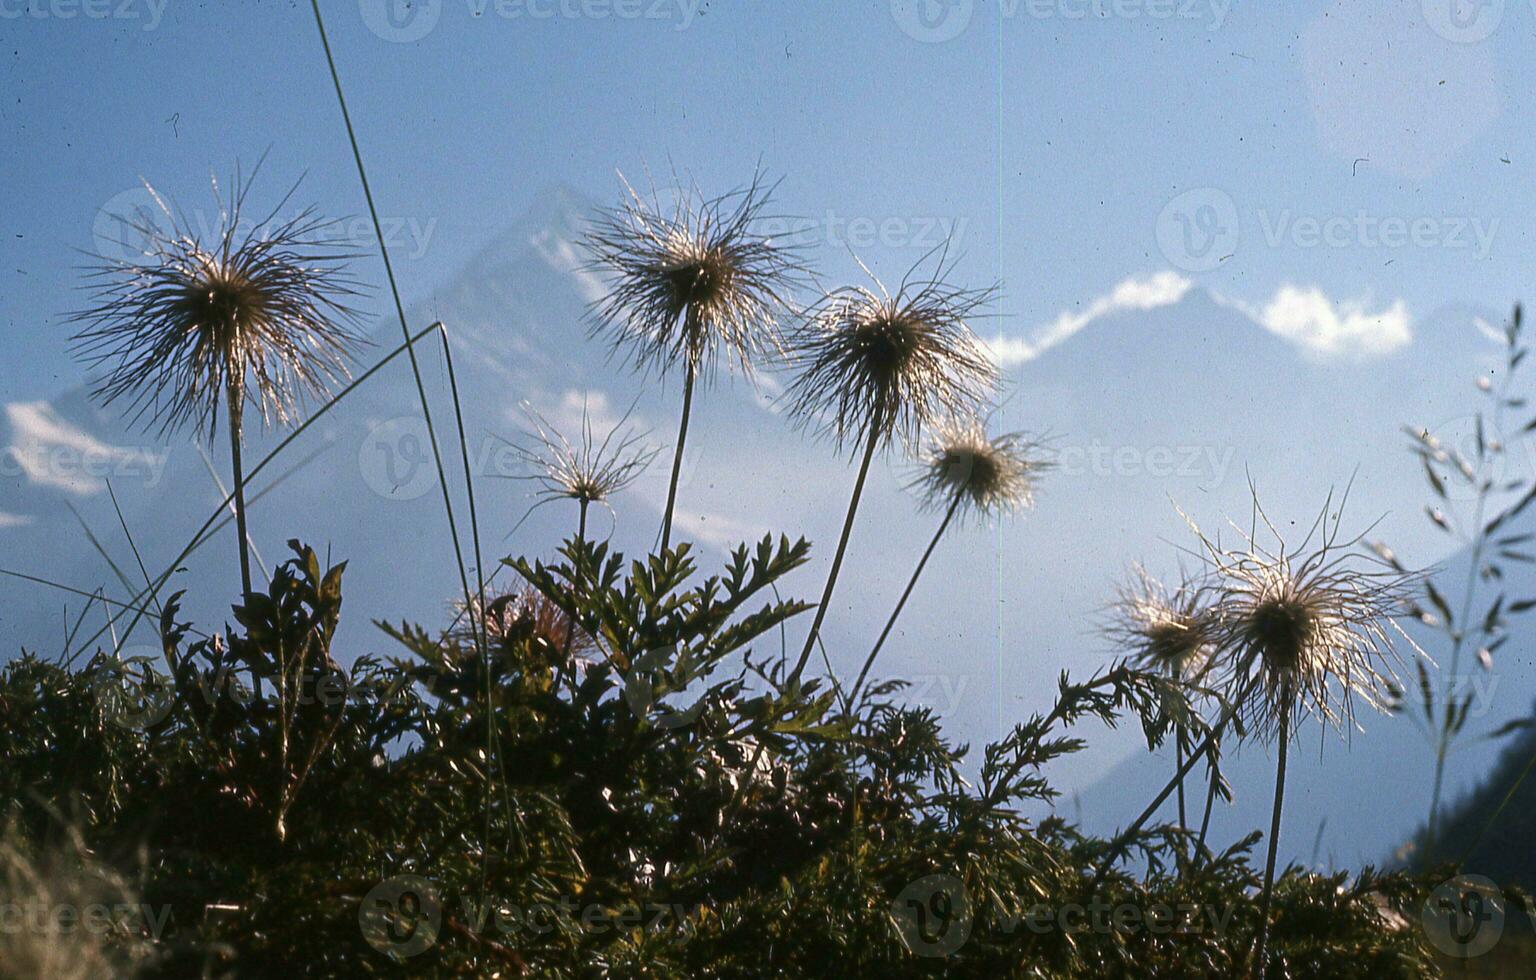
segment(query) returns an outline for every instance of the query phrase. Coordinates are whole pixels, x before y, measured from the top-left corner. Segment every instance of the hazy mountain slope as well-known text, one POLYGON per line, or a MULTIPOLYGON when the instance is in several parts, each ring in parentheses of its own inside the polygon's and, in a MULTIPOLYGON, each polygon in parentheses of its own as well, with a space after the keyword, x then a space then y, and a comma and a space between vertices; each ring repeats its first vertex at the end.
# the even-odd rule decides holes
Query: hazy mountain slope
MULTIPOLYGON (((1300 734, 1290 758, 1281 853, 1292 860, 1337 867, 1392 861, 1400 846, 1410 841, 1426 820, 1433 781, 1433 738, 1424 728, 1418 709, 1411 704, 1403 714, 1389 717, 1365 709, 1357 718, 1362 731, 1324 733, 1320 726, 1310 722, 1300 734)), ((1496 654, 1492 671, 1481 669, 1468 651, 1460 667, 1463 689, 1473 694, 1469 720, 1447 763, 1445 804, 1470 795, 1449 833, 1454 840, 1468 840, 1492 813, 1489 796, 1501 797, 1511 763, 1500 758, 1509 741, 1487 737, 1508 721, 1531 716, 1536 709, 1536 656, 1528 639, 1530 624, 1515 616, 1512 639, 1496 654)), ((1089 827, 1107 833, 1129 821, 1160 790, 1174 770, 1170 751, 1153 758, 1144 752, 1120 762, 1066 807, 1081 814, 1089 827)), ((1244 745, 1226 765, 1237 795, 1232 805, 1217 804, 1212 823, 1213 842, 1224 845, 1255 829, 1267 829, 1274 783, 1274 748, 1244 745)), ((1404 627, 1445 670, 1436 677, 1449 676, 1449 653, 1441 635, 1407 622, 1404 627)), ((1511 599, 1536 594, 1536 570, 1505 562, 1506 586, 1511 599)), ((1441 565, 1438 576, 1455 606, 1459 594, 1447 584, 1463 582, 1468 560, 1460 554, 1441 565)), ((1510 533, 1536 530, 1536 519, 1523 514, 1510 533)), ((1192 783, 1190 810, 1203 806, 1203 786, 1192 783)), ((1161 815, 1170 821, 1176 811, 1171 802, 1161 815)), ((1414 673, 1410 665, 1402 672, 1412 688, 1414 673)), ((1485 859, 1492 863, 1495 852, 1485 849, 1485 859)))
MULTIPOLYGON (((1382 532, 1408 554, 1432 550, 1417 514, 1423 491, 1395 428, 1404 419, 1449 416, 1467 390, 1450 368, 1474 348, 1436 333, 1385 361, 1323 365, 1196 288, 1172 307, 1102 318, 1011 374, 998 425, 1047 433, 1062 465, 1043 481, 1035 512, 1001 528, 958 528, 938 549, 875 673, 915 679, 912 696, 943 711, 958 737, 978 744, 1049 701, 1059 669, 1090 672, 1114 655, 1093 633, 1093 620, 1129 561, 1145 558, 1156 572, 1173 571, 1176 543, 1190 540, 1170 498, 1207 527, 1247 513, 1250 473, 1278 522, 1311 520, 1330 487, 1341 487, 1358 465, 1350 511, 1363 524, 1388 512, 1382 532)), ((502 442, 526 424, 518 405, 525 399, 571 435, 586 404, 600 430, 634 404, 633 420, 659 445, 673 440, 680 385, 631 373, 588 333, 582 318, 595 284, 578 269, 574 244, 589 203, 556 189, 449 281, 418 293, 408 316, 414 326, 441 319, 450 326, 476 481, 487 571, 507 553, 546 555, 573 529, 573 507, 543 506, 509 536, 529 507, 529 487, 502 442)), ((436 624, 460 587, 409 371, 402 357, 303 436, 256 486, 316 452, 315 460, 254 507, 252 526, 267 561, 281 560, 284 540, 295 536, 350 561, 342 643, 353 654, 391 651, 369 621, 407 617, 436 624)), ((791 429, 770 404, 779 378, 764 378, 765 394, 724 375, 697 404, 680 499, 679 526, 718 561, 722 546, 772 530, 811 537, 816 561, 794 580, 799 594, 815 597, 854 481, 848 461, 791 429)), ((7 406, 0 423, 0 446, 93 446, 121 465, 112 483, 147 565, 157 569, 172 558, 220 499, 199 452, 180 436, 162 445, 135 435, 75 390, 41 406, 7 406), (130 462, 160 453, 165 467, 134 479, 130 462)), ((0 471, 0 565, 120 596, 125 591, 82 535, 66 504, 79 508, 131 581, 139 575, 101 480, 51 463, 34 473, 12 465, 0 471)), ((910 467, 893 456, 873 473, 825 636, 832 663, 848 676, 862 660, 936 523, 902 489, 910 467)), ((82 599, 33 584, 0 579, 0 649, 56 650, 82 599)), ((227 530, 178 572, 172 588, 189 590, 186 612, 205 626, 223 621, 235 589, 232 532, 227 530)), ((650 546, 659 520, 668 461, 665 455, 595 528, 630 553, 650 546)), ((422 346, 421 360, 463 528, 467 517, 443 359, 437 346, 422 346)), ((1086 785, 1133 747, 1133 736, 1116 732, 1061 772, 1068 785, 1086 785)), ((399 325, 381 314, 370 360, 399 344, 399 325)), ((251 459, 276 439, 256 436, 251 459)))

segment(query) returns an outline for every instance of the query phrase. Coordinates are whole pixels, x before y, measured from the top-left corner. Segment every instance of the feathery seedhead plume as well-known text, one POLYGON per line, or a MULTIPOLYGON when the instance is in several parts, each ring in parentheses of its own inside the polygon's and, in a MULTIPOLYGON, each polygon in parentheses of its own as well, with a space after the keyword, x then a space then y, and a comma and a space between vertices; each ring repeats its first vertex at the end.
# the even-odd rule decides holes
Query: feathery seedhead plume
POLYGON ((148 188, 165 221, 143 211, 121 220, 143 239, 142 255, 122 260, 105 260, 90 273, 94 307, 72 316, 80 328, 71 341, 82 358, 101 371, 93 390, 104 406, 123 400, 131 419, 157 429, 163 435, 188 425, 200 435, 212 435, 230 394, 256 409, 265 424, 291 422, 306 398, 324 396, 333 384, 349 376, 348 364, 363 343, 350 302, 361 286, 345 272, 344 261, 352 256, 330 235, 336 226, 307 208, 288 220, 275 217, 293 195, 291 189, 264 220, 248 225, 243 213, 251 183, 237 172, 224 199, 212 182, 220 220, 211 240, 205 241, 185 217, 148 188))
POLYGON ((1187 582, 1175 590, 1171 590, 1138 565, 1133 582, 1121 588, 1112 609, 1113 617, 1105 629, 1106 635, 1128 654, 1131 662, 1141 668, 1157 671, 1184 682, 1197 683, 1211 667, 1217 630, 1212 611, 1207 607, 1205 591, 1198 585, 1187 582))
POLYGON ((1341 504, 1335 512, 1332 494, 1301 544, 1291 549, 1254 499, 1254 526, 1242 534, 1243 548, 1225 548, 1200 535, 1217 617, 1217 643, 1227 675, 1223 684, 1230 700, 1247 696, 1240 710, 1258 737, 1274 737, 1282 717, 1308 713, 1333 726, 1355 725, 1355 701, 1386 711, 1400 686, 1395 668, 1400 659, 1396 641, 1406 642, 1418 656, 1425 656, 1397 624, 1394 617, 1407 611, 1414 576, 1357 549, 1361 537, 1340 541, 1341 504), (1277 544, 1265 547, 1257 542, 1260 520, 1277 544))
POLYGON ((831 438, 838 447, 872 438, 883 444, 898 436, 909 445, 917 444, 921 431, 946 419, 975 414, 995 387, 998 376, 993 360, 966 322, 996 294, 996 287, 970 291, 945 282, 949 269, 941 252, 934 275, 919 279, 920 259, 893 295, 876 279, 876 291, 859 285, 833 291, 814 307, 794 337, 790 359, 798 374, 788 391, 790 414, 802 425, 831 438))
POLYGON ((1007 433, 988 438, 983 422, 975 418, 945 421, 939 425, 921 462, 921 470, 911 485, 919 489, 924 506, 933 510, 947 509, 959 495, 962 508, 980 519, 1009 515, 1032 506, 1037 477, 1052 466, 1037 444, 1021 433, 1007 433))
POLYGON ((537 488, 535 506, 562 499, 601 504, 639 478, 660 451, 660 447, 647 447, 644 441, 649 433, 626 428, 633 405, 600 442, 596 441, 587 407, 583 403, 580 441, 575 446, 542 415, 525 403, 523 409, 531 424, 526 444, 512 445, 513 452, 533 471, 520 479, 531 480, 537 488))
POLYGON ((490 650, 494 653, 510 653, 512 647, 529 639, 539 640, 551 651, 564 655, 568 646, 570 658, 579 663, 586 662, 596 646, 591 636, 574 623, 566 612, 535 589, 527 587, 488 598, 482 607, 479 597, 471 598, 466 624, 455 629, 451 637, 467 647, 478 642, 477 629, 482 629, 490 650))
POLYGON ((626 182, 627 200, 598 217, 583 241, 592 258, 591 269, 607 282, 608 293, 592 307, 595 333, 610 333, 615 348, 627 350, 637 368, 663 371, 683 365, 707 379, 722 352, 750 378, 756 361, 779 355, 782 345, 777 321, 806 272, 793 244, 764 235, 756 228, 774 188, 755 177, 747 187, 708 199, 692 186, 668 209, 654 197, 646 201, 626 182))

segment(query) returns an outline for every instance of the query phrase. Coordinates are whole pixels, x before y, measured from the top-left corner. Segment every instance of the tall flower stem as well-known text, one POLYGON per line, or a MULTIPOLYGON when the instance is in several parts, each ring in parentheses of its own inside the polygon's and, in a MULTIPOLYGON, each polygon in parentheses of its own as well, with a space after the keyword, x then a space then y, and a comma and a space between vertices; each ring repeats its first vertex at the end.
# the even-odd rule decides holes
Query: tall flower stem
POLYGON ((1264 884, 1260 905, 1260 926, 1256 945, 1254 975, 1260 980, 1267 976, 1267 964, 1266 960, 1274 876, 1283 806, 1290 728, 1290 693, 1288 689, 1280 702, 1288 706, 1282 711, 1279 721, 1279 744, 1272 819, 1268 845, 1264 884))
POLYGON ((242 582, 242 595, 250 595, 253 590, 250 562, 250 555, 242 448, 243 434, 243 383, 238 379, 232 379, 228 384, 227 393, 233 489, 242 582))
MULTIPOLYGON (((1187 827, 1187 819, 1185 781, 1181 776, 1178 783, 1177 792, 1177 807, 1180 831, 1187 827)), ((1184 768, 1186 733, 1181 725, 1176 732, 1176 766, 1181 772, 1184 768)))
MULTIPOLYGON (((565 672, 573 648, 576 625, 574 618, 568 616, 565 625, 567 633, 560 660, 556 667, 554 686, 557 691, 566 680, 565 672)), ((579 510, 577 537, 578 541, 584 544, 586 540, 587 520, 590 501, 584 498, 578 500, 579 510)))
POLYGON ((844 558, 858 508, 872 461, 881 441, 882 427, 877 419, 870 426, 867 442, 835 555, 816 614, 804 647, 788 680, 797 680, 801 675, 812 653, 831 600, 844 558))
POLYGON ((681 468, 690 419, 697 368, 691 357, 686 365, 682 412, 670 479, 666 508, 664 514, 661 538, 661 550, 666 551, 670 543, 672 525, 681 468))
MULTIPOLYGON (((1215 798, 1218 790, 1219 775, 1213 764, 1209 773, 1209 785, 1196 846, 1196 853, 1197 859, 1204 853, 1215 798)), ((1212 757, 1210 762, 1214 762, 1214 749, 1206 754, 1212 757)))
POLYGON ((872 650, 866 659, 849 696, 849 704, 854 703, 877 656, 891 632, 927 563, 957 512, 964 498, 963 489, 956 492, 935 534, 922 555, 897 604, 872 650))

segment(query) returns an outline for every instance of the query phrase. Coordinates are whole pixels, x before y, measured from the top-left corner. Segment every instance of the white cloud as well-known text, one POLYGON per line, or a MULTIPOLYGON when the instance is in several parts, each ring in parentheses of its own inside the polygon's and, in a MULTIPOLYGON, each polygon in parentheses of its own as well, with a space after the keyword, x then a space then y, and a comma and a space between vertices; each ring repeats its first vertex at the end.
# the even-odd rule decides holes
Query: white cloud
POLYGON ((680 510, 674 514, 675 523, 681 532, 679 539, 699 541, 725 550, 732 549, 743 543, 755 543, 770 531, 767 527, 754 522, 738 520, 725 515, 710 513, 690 514, 680 510))
POLYGON ((34 522, 34 518, 24 515, 18 515, 0 511, 0 529, 22 527, 30 525, 34 522))
POLYGON ((62 490, 77 496, 90 496, 105 490, 105 479, 119 477, 145 480, 147 486, 158 485, 168 454, 143 447, 120 447, 107 444, 66 421, 47 402, 12 402, 3 407, 12 432, 13 444, 0 451, 0 466, 6 471, 15 471, 35 484, 62 490))
MULTIPOLYGON (((1412 322, 1405 303, 1400 299, 1372 311, 1368 299, 1333 301, 1319 287, 1300 287, 1285 283, 1264 303, 1256 305, 1212 293, 1212 300, 1247 317, 1257 325, 1318 356, 1338 358, 1366 358, 1390 353, 1412 342, 1412 322)), ((1004 369, 1031 361, 1048 349, 1064 341, 1098 318, 1125 312, 1146 311, 1182 302, 1194 283, 1174 271, 1164 271, 1145 278, 1126 278, 1108 294, 1096 298, 1079 311, 1063 311, 1055 320, 1034 330, 1028 337, 997 336, 989 344, 995 362, 1004 369)))
POLYGON ((1064 311, 1052 322, 1039 327, 1027 338, 998 336, 990 344, 996 364, 1002 368, 1012 367, 1034 359, 1047 349, 1069 338, 1095 319, 1120 312, 1149 310, 1178 303, 1193 285, 1190 280, 1172 271, 1163 271, 1146 278, 1127 278, 1117 285, 1109 294, 1096 298, 1080 311, 1064 311))
POLYGON ((1313 353, 1326 357, 1363 358, 1388 354, 1411 343, 1411 320, 1404 302, 1400 299, 1375 311, 1368 308, 1366 300, 1333 301, 1318 287, 1303 288, 1287 284, 1281 286, 1263 308, 1253 308, 1236 301, 1220 300, 1245 313, 1265 328, 1313 353))

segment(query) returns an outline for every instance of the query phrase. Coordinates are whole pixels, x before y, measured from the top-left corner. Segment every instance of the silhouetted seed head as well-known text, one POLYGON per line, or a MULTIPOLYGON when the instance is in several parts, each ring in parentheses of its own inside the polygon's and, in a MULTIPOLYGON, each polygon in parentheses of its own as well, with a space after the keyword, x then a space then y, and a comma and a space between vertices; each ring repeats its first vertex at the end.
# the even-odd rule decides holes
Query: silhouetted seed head
POLYGON ((1112 619, 1104 631, 1137 667, 1163 673, 1175 679, 1191 682, 1199 681, 1211 667, 1217 630, 1211 613, 1204 604, 1205 596, 1201 587, 1187 583, 1176 590, 1170 590, 1138 566, 1135 582, 1122 588, 1112 608, 1112 619))
POLYGON ((692 188, 670 208, 643 199, 626 183, 629 200, 598 217, 584 243, 592 258, 592 269, 606 282, 608 293, 593 306, 594 333, 609 333, 616 348, 627 350, 637 367, 665 372, 675 366, 692 366, 706 381, 721 352, 750 377, 757 360, 778 355, 782 347, 777 322, 805 270, 792 245, 765 236, 755 229, 772 190, 755 178, 747 188, 706 200, 692 188))
POLYGON ((584 404, 580 440, 574 445, 541 415, 525 404, 524 410, 531 424, 525 443, 512 446, 514 453, 533 470, 526 478, 537 486, 535 505, 562 499, 601 504, 640 477, 660 450, 643 444, 648 433, 627 429, 628 411, 600 442, 595 440, 590 417, 584 404))
POLYGON ((1333 725, 1354 724, 1355 701, 1386 711, 1399 684, 1395 668, 1400 659, 1395 643, 1400 639, 1422 655, 1393 619, 1406 611, 1414 576, 1355 549, 1359 539, 1339 542, 1339 513, 1330 513, 1331 499, 1299 547, 1289 548, 1255 503, 1255 528, 1244 534, 1243 549, 1225 549, 1201 535, 1210 572, 1228 695, 1235 698, 1252 688, 1242 711, 1260 737, 1273 737, 1284 714, 1310 713, 1333 725), (1255 541, 1259 518, 1278 543, 1274 548, 1262 547, 1255 541))
POLYGON ((939 425, 922 460, 922 469, 913 484, 921 491, 924 506, 936 510, 947 509, 959 495, 961 508, 971 515, 982 519, 1009 515, 1032 506, 1036 478, 1052 466, 1039 446, 1020 433, 1005 433, 989 439, 981 422, 973 418, 962 421, 952 420, 939 425))
MULTIPOLYGON (((329 235, 334 226, 307 209, 290 219, 248 223, 243 211, 249 184, 237 174, 226 199, 218 199, 219 225, 211 241, 204 241, 179 212, 155 197, 170 230, 164 230, 146 212, 120 218, 144 240, 142 258, 105 262, 92 270, 90 287, 98 305, 72 317, 81 327, 73 338, 74 349, 100 372, 93 390, 104 406, 124 400, 130 417, 166 433, 188 425, 200 435, 212 435, 229 391, 234 391, 268 423, 292 421, 306 398, 324 396, 335 382, 348 377, 348 364, 362 343, 349 300, 358 294, 358 284, 345 273, 343 263, 349 257, 329 235)), ((286 195, 273 212, 287 205, 286 195)))
POLYGON ((832 439, 839 448, 849 441, 860 442, 873 435, 883 444, 898 436, 913 446, 924 429, 947 419, 975 414, 993 390, 998 376, 992 360, 966 321, 995 294, 993 289, 974 291, 957 288, 942 281, 946 270, 941 256, 936 276, 924 281, 906 280, 893 296, 876 281, 878 292, 854 286, 826 295, 795 335, 790 359, 798 374, 788 391, 790 412, 798 423, 832 439))
POLYGON ((591 636, 574 623, 564 611, 535 589, 526 587, 488 598, 482 612, 479 598, 471 600, 469 622, 455 628, 452 636, 461 646, 470 647, 477 643, 476 630, 482 626, 491 653, 512 654, 518 645, 532 640, 544 646, 547 652, 562 653, 568 645, 572 659, 584 663, 596 648, 591 636))

